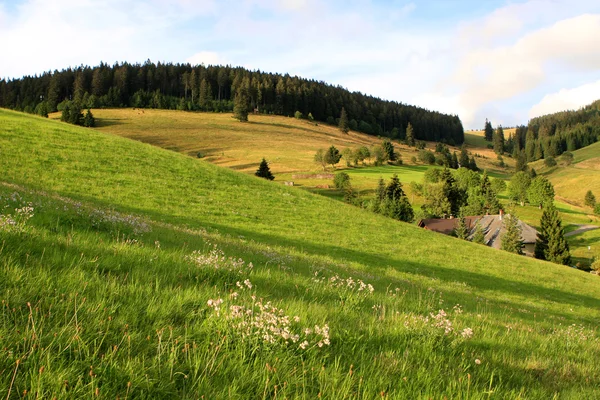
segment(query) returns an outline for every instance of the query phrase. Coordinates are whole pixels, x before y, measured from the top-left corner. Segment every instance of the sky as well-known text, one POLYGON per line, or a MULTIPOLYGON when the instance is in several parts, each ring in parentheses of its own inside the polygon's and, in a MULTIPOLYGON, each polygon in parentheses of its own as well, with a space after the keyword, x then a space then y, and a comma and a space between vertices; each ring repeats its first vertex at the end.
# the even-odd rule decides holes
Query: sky
POLYGON ((482 129, 486 118, 494 125, 514 126, 540 115, 580 107, 600 98, 600 0, 413 0, 238 0, 0 0, 0 78, 16 78, 69 67, 119 62, 142 63, 147 60, 178 63, 226 64, 269 72, 286 73, 342 86, 350 90, 460 116, 465 129, 482 129))

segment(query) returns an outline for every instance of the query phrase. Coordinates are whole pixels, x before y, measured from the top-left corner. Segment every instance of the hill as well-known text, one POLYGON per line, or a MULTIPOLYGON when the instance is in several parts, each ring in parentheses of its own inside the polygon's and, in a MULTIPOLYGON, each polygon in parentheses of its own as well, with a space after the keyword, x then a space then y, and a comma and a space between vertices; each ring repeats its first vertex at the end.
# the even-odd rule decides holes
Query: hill
POLYGON ((233 110, 234 99, 238 98, 241 109, 269 114, 292 116, 298 113, 335 126, 345 108, 349 128, 373 135, 403 138, 409 124, 413 126, 415 138, 422 140, 439 141, 443 139, 448 143, 461 144, 464 139, 463 125, 457 115, 448 115, 418 107, 391 101, 386 101, 357 92, 351 92, 341 87, 294 76, 247 70, 241 67, 160 63, 147 62, 142 65, 125 63, 111 66, 103 63, 95 67, 80 67, 74 70, 70 68, 33 77, 29 76, 8 81, 0 80, 0 106, 42 115, 63 109, 66 101, 72 100, 83 108, 116 107, 133 107, 223 112, 233 110))
POLYGON ((252 177, 196 159, 123 138, 0 109, 3 223, 0 233, 0 292, 2 299, 0 334, 0 397, 26 392, 43 397, 256 398, 261 397, 393 398, 446 397, 550 398, 597 398, 600 340, 596 327, 600 306, 600 280, 595 276, 553 264, 524 258, 426 231, 303 191, 252 177))

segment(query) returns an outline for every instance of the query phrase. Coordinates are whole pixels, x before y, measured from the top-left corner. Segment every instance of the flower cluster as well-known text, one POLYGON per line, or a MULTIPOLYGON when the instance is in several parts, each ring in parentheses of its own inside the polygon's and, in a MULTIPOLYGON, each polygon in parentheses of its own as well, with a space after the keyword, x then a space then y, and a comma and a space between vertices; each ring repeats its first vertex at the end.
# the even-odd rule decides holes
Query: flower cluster
POLYGON ((565 328, 560 325, 559 327, 554 329, 553 334, 554 335, 562 340, 566 340, 574 342, 580 341, 581 342, 585 342, 596 339, 595 331, 587 328, 583 325, 571 324, 573 325, 569 325, 565 328))
MULTIPOLYGON (((444 335, 449 335, 453 334, 468 340, 473 337, 474 331, 469 327, 459 330, 455 329, 454 325, 448 314, 442 308, 435 313, 431 313, 427 316, 410 314, 404 315, 404 327, 408 329, 416 329, 433 328, 442 331, 444 335)), ((458 305, 454 309, 456 315, 462 313, 462 308, 458 305)))
MULTIPOLYGON (((24 228, 28 220, 34 216, 34 209, 31 202, 26 204, 20 207, 15 208, 13 213, 0 214, 0 230, 9 231, 23 231, 24 228)), ((14 193, 11 198, 14 202, 20 202, 20 196, 18 196, 18 193, 14 193)), ((5 206, 4 209, 9 208, 9 206, 5 206)))
POLYGON ((226 257, 222 250, 218 249, 217 245, 214 245, 210 252, 207 255, 200 251, 195 251, 190 255, 186 256, 186 260, 199 267, 211 267, 215 269, 236 272, 240 274, 248 273, 253 270, 253 265, 250 261, 247 265, 245 261, 240 258, 226 257))
POLYGON ((106 227, 110 229, 117 229, 120 231, 131 231, 134 235, 138 235, 149 232, 151 231, 151 227, 139 217, 128 214, 123 214, 113 210, 93 209, 89 214, 93 228, 102 229, 106 227))
POLYGON ((244 295, 244 291, 248 292, 254 285, 247 279, 242 282, 237 281, 236 285, 241 293, 235 292, 230 293, 230 305, 225 308, 223 299, 209 299, 207 303, 208 307, 213 310, 215 315, 224 319, 235 337, 240 337, 244 342, 260 345, 273 345, 278 346, 297 345, 300 350, 307 350, 313 347, 322 347, 330 344, 329 326, 326 324, 322 326, 303 327, 299 326, 300 317, 287 315, 283 309, 277 307, 271 302, 265 302, 261 299, 257 299, 255 295, 248 294, 244 295))

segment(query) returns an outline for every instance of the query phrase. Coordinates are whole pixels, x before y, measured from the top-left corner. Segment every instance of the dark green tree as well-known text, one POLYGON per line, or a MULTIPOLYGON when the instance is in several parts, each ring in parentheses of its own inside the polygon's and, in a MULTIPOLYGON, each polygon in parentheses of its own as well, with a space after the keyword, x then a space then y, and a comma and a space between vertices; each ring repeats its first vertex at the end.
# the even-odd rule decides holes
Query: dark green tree
POLYGON ((334 146, 332 145, 324 154, 324 162, 327 164, 331 165, 334 170, 335 168, 335 164, 337 164, 340 160, 342 156, 338 149, 334 146))
POLYGON ((268 180, 274 180, 274 177, 270 170, 268 163, 265 158, 263 158, 256 172, 255 171, 255 176, 267 179, 268 180))
POLYGON ((570 253, 568 244, 564 237, 564 230, 562 227, 562 221, 558 212, 554 206, 549 206, 544 209, 540 222, 540 229, 535 247, 534 257, 560 264, 568 265, 571 261, 570 253))
POLYGON ((90 109, 88 109, 83 119, 83 126, 88 127, 95 127, 95 119, 90 109))
POLYGON ((342 172, 335 174, 334 181, 334 186, 338 189, 343 189, 347 188, 350 184, 350 177, 347 173, 343 172, 342 172))
POLYGON ((476 163, 474 156, 471 156, 471 157, 469 161, 469 169, 473 171, 479 171, 479 169, 476 163))
POLYGON ((498 127, 495 132, 493 138, 493 146, 495 153, 500 155, 504 154, 504 147, 505 141, 504 132, 502 126, 498 126, 498 127))
POLYGON ((525 150, 520 150, 517 155, 516 160, 516 164, 515 171, 517 172, 522 171, 526 171, 528 167, 527 164, 527 158, 525 152, 525 150))
POLYGON ((596 204, 596 200, 595 196, 592 192, 591 190, 588 190, 585 196, 584 200, 584 204, 589 207, 594 208, 596 204))
POLYGON ((461 146, 461 150, 459 159, 459 163, 460 167, 469 168, 470 164, 470 162, 468 152, 465 145, 464 144, 461 146))
POLYGON ((383 151, 384 150, 387 155, 388 160, 392 162, 396 160, 396 156, 393 143, 389 140, 387 139, 382 142, 383 151))
POLYGON ((340 131, 346 134, 349 132, 349 127, 348 118, 344 107, 342 107, 338 125, 340 131))
MULTIPOLYGON (((248 92, 246 88, 240 85, 237 90, 234 101, 234 118, 238 119, 241 122, 248 122, 249 99, 248 92)), ((202 98, 201 94, 198 98, 202 98)))
POLYGON ((415 141, 414 130, 412 124, 409 122, 406 129, 406 144, 409 146, 415 146, 415 141))
POLYGON ((505 228, 505 232, 503 236, 502 235, 501 249, 510 252, 521 255, 524 255, 523 251, 522 230, 519 224, 518 218, 512 214, 505 216, 503 223, 505 228))
POLYGON ((414 217, 414 212, 402 187, 402 185, 397 175, 394 175, 383 191, 383 197, 379 206, 379 212, 383 215, 387 216, 391 218, 406 222, 411 222, 414 217))
POLYGON ((490 121, 486 120, 488 119, 486 118, 484 129, 484 134, 485 140, 491 142, 493 139, 494 131, 490 121))

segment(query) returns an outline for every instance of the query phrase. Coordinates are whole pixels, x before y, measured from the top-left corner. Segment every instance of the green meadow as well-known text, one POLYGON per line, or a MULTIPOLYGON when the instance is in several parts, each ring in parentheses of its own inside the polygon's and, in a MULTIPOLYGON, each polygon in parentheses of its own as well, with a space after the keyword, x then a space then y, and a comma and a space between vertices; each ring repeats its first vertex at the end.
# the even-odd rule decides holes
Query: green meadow
MULTIPOLYGON (((280 398, 499 399, 600 398, 600 335, 596 327, 600 316, 600 278, 581 271, 504 252, 430 232, 297 188, 270 182, 181 154, 123 137, 0 109, 0 372, 0 398, 205 398, 280 398)), ((399 172, 390 167, 379 170, 352 170, 353 180, 399 172)), ((418 167, 404 168, 406 181, 423 173, 418 167)))

